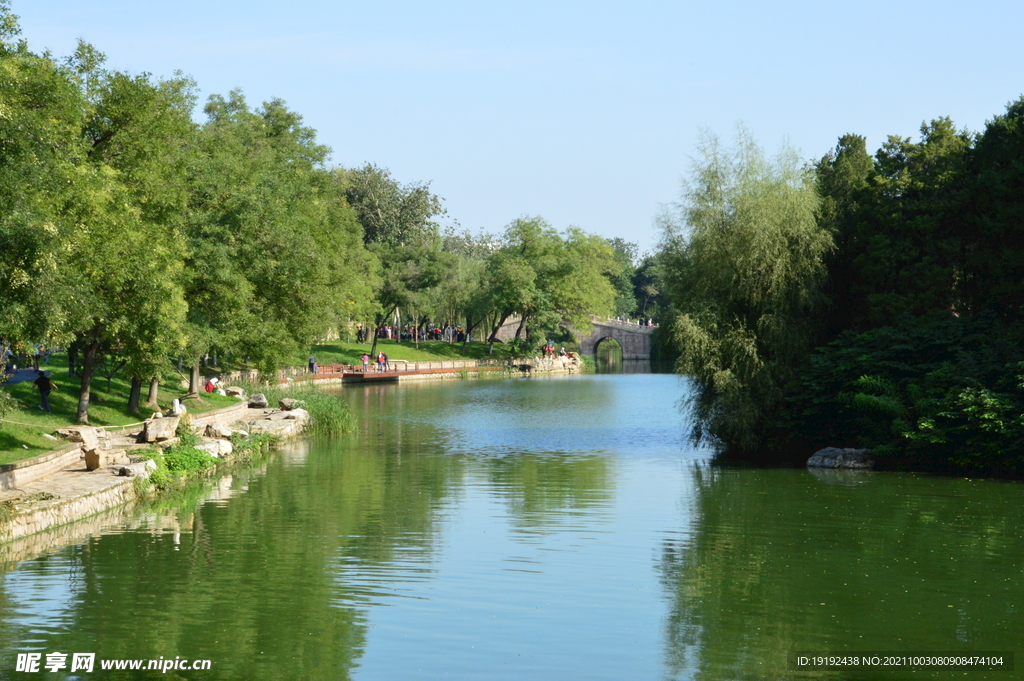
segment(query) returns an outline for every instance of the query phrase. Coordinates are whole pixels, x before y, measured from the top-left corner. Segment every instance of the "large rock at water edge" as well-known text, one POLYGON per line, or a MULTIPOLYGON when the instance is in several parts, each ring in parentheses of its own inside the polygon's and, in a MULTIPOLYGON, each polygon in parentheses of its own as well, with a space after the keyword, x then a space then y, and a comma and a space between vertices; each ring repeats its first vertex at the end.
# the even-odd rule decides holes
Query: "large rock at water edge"
POLYGON ((215 458, 221 458, 231 454, 233 450, 233 446, 231 442, 223 439, 210 439, 196 445, 196 449, 205 451, 215 458))
POLYGON ((228 440, 234 435, 239 435, 244 438, 249 434, 244 430, 239 430, 228 426, 216 424, 208 424, 204 432, 204 437, 208 438, 228 440))
POLYGON ((248 408, 260 409, 269 407, 269 403, 265 395, 261 393, 258 393, 251 396, 248 403, 248 408))
POLYGON ((289 411, 295 409, 305 407, 305 401, 292 398, 283 398, 279 400, 279 407, 284 411, 289 411))
POLYGON ((143 432, 143 440, 150 443, 155 442, 164 441, 175 437, 176 430, 180 421, 180 417, 174 417, 156 418, 146 421, 145 429, 143 432))
POLYGON ((144 461, 123 466, 118 469, 119 476, 148 478, 157 467, 157 463, 152 458, 144 461))
POLYGON ((246 393, 244 389, 240 387, 236 386, 226 387, 225 390, 226 395, 231 396, 238 397, 242 399, 246 398, 246 393))
POLYGON ((871 469, 874 465, 870 449, 849 449, 829 447, 818 451, 809 458, 807 462, 808 467, 840 469, 871 469))
POLYGON ((129 464, 130 460, 124 450, 112 450, 90 449, 85 452, 85 461, 87 470, 92 471, 108 466, 118 464, 129 464))

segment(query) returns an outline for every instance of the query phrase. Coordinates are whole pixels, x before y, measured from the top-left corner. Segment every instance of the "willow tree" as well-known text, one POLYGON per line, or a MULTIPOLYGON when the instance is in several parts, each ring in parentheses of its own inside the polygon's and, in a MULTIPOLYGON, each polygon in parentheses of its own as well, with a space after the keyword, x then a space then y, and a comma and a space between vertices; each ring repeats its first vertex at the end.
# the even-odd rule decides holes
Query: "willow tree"
POLYGON ((733 450, 755 451, 781 406, 785 386, 811 347, 818 312, 823 305, 824 259, 833 247, 832 237, 815 221, 818 202, 811 175, 793 150, 785 146, 776 158, 768 159, 746 131, 740 129, 735 149, 724 149, 714 135, 703 135, 689 181, 685 180, 678 212, 664 216, 665 271, 671 296, 679 314, 673 330, 682 353, 676 370, 693 377, 697 385, 690 404, 695 417, 694 441, 716 438, 733 450))

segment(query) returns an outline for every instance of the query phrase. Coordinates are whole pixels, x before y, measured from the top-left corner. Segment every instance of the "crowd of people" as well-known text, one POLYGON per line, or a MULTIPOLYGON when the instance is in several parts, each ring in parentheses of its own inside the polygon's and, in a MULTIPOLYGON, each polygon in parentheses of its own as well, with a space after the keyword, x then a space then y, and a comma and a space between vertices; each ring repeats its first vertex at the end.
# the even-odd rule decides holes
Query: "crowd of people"
POLYGON ((618 321, 629 324, 636 324, 642 327, 656 327, 657 325, 652 318, 640 318, 635 322, 625 315, 621 315, 615 318, 618 321))
POLYGON ((33 369, 38 371, 41 364, 48 365, 53 350, 45 345, 36 343, 31 345, 21 344, 13 345, 0 341, 0 373, 14 374, 20 362, 23 368, 27 368, 27 364, 31 363, 33 369))
MULTIPOLYGON (((552 359, 555 357, 556 353, 554 346, 550 342, 546 342, 541 348, 542 354, 544 359, 552 359)), ((566 357, 568 354, 563 345, 557 353, 559 357, 566 357)))
MULTIPOLYGON (((383 325, 377 329, 377 338, 389 340, 398 339, 404 341, 442 341, 452 343, 461 343, 466 341, 466 334, 462 326, 454 326, 450 325, 442 327, 430 324, 424 324, 417 326, 411 326, 407 324, 402 326, 383 325)), ((366 343, 370 333, 362 324, 358 324, 356 331, 356 343, 366 343)))

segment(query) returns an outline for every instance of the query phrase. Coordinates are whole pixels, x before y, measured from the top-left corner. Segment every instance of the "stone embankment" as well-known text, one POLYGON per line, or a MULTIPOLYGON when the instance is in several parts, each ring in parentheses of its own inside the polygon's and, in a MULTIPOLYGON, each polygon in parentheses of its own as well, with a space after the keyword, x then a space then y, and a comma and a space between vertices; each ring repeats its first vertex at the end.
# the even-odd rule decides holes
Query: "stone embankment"
POLYGON ((583 370, 583 364, 581 358, 572 352, 569 356, 558 356, 551 358, 526 358, 509 361, 509 368, 524 374, 543 373, 577 373, 583 370))
POLYGON ((132 483, 134 477, 147 477, 156 465, 140 450, 147 447, 167 445, 175 441, 174 433, 181 418, 187 419, 205 438, 201 447, 216 457, 229 460, 231 451, 230 436, 237 432, 248 434, 267 433, 279 438, 288 438, 302 433, 308 425, 309 413, 300 408, 270 408, 264 399, 263 403, 244 401, 234 406, 195 416, 173 416, 150 419, 137 431, 109 432, 102 428, 83 426, 58 430, 69 442, 45 454, 18 462, 0 466, 0 543, 59 526, 138 499, 138 486, 132 483))

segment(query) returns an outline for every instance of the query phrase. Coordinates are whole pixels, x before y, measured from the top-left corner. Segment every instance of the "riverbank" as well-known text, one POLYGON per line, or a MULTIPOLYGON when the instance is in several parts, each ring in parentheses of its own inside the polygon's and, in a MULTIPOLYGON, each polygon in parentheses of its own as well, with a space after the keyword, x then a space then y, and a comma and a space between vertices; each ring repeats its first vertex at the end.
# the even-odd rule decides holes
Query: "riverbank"
MULTIPOLYGON (((146 486, 140 483, 155 469, 153 445, 166 446, 178 441, 174 435, 178 417, 149 420, 145 429, 112 437, 96 428, 86 426, 66 429, 73 440, 43 455, 0 467, 0 544, 64 525, 115 507, 138 501, 146 494, 146 486), (146 435, 155 425, 161 425, 160 434, 146 435), (95 456, 99 462, 87 461, 95 456)), ((205 436, 201 448, 222 463, 233 462, 231 434, 244 432, 250 436, 265 433, 279 439, 295 437, 306 430, 309 414, 300 409, 290 411, 268 408, 252 408, 244 401, 233 406, 193 417, 191 421, 192 428, 205 436)))
MULTIPOLYGON (((41 455, 0 466, 0 544, 41 532, 49 531, 87 517, 138 501, 145 493, 137 481, 148 476, 147 456, 131 453, 151 447, 151 443, 139 442, 150 427, 168 419, 149 419, 145 429, 133 428, 115 434, 98 427, 80 426, 62 429, 76 439, 41 455), (88 450, 103 464, 90 469, 86 460, 88 450)), ((290 411, 240 402, 235 405, 191 417, 192 429, 209 437, 202 448, 225 463, 232 461, 230 435, 243 431, 250 434, 266 433, 280 440, 303 434, 309 425, 309 414, 300 408, 290 411), (219 440, 222 444, 208 444, 219 440)), ((505 376, 527 377, 537 374, 575 373, 586 370, 586 364, 578 357, 528 358, 499 362, 484 360, 466 360, 403 362, 402 371, 391 372, 396 382, 456 379, 501 373, 505 376)), ((339 370, 303 375, 301 382, 289 375, 294 370, 285 370, 278 378, 280 387, 289 390, 307 386, 344 383, 346 374, 339 370)), ((168 435, 157 442, 164 447, 178 438, 168 435)), ((166 425, 161 430, 172 435, 177 424, 176 418, 173 426, 166 425)), ((243 378, 238 375, 227 375, 228 379, 243 378)))

